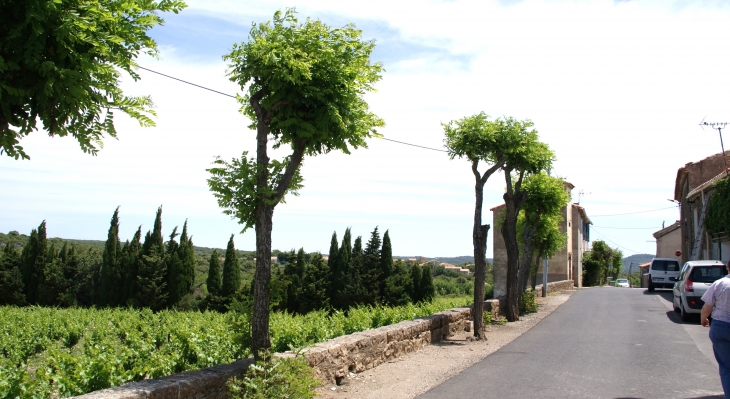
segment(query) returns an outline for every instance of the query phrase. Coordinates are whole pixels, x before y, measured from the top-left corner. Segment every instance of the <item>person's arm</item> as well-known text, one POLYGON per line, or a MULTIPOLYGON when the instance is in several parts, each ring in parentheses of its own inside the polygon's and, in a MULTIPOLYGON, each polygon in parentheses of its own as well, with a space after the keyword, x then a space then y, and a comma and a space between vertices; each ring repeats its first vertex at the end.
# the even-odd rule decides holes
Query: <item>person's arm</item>
POLYGON ((707 327, 709 327, 709 322, 708 318, 711 314, 713 307, 712 305, 704 304, 701 310, 701 322, 702 326, 707 327))

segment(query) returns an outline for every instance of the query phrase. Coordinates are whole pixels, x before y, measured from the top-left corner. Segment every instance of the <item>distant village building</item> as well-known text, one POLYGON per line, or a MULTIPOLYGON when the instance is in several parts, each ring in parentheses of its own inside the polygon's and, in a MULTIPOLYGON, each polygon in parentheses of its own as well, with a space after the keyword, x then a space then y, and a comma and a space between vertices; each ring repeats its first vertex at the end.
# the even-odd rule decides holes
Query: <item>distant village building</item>
MULTIPOLYGON (((592 222, 588 217, 584 208, 575 203, 570 203, 562 208, 563 220, 560 224, 560 231, 567 234, 567 243, 565 248, 554 255, 548 262, 548 282, 572 280, 576 288, 582 286, 582 270, 583 253, 590 250, 590 226, 592 222)), ((506 295, 507 264, 507 254, 505 242, 496 221, 504 219, 502 215, 506 206, 502 204, 490 209, 493 213, 493 224, 492 229, 493 245, 494 297, 497 298, 506 295)), ((565 188, 569 195, 575 185, 565 181, 565 188)), ((542 262, 537 275, 538 284, 542 283, 542 262)))
MULTIPOLYGON (((726 262, 730 259, 730 240, 727 233, 716 236, 711 236, 705 231, 704 218, 709 200, 714 190, 713 184, 725 176, 725 160, 722 153, 717 153, 698 162, 691 162, 678 169, 675 182, 674 199, 680 206, 681 252, 681 263, 691 260, 698 260, 711 259, 726 262)), ((730 159, 730 150, 723 154, 730 159)))
POLYGON ((468 269, 462 268, 462 267, 447 263, 440 263, 439 265, 444 267, 446 271, 452 271, 460 274, 465 276, 469 276, 472 272, 468 269))
POLYGON ((676 222, 652 234, 656 241, 656 257, 667 258, 675 258, 680 261, 681 254, 679 257, 676 252, 681 251, 682 246, 680 221, 676 221, 676 222))

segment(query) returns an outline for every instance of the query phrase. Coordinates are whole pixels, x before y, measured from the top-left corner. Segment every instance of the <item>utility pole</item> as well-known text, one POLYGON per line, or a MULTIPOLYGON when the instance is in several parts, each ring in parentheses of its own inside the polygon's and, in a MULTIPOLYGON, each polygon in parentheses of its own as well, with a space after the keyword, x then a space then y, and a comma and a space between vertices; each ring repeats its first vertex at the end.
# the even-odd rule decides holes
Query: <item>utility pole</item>
POLYGON ((630 265, 628 273, 628 277, 629 283, 630 288, 633 288, 631 282, 631 274, 633 262, 631 262, 630 265))
POLYGON ((543 274, 542 297, 546 297, 547 295, 548 275, 548 258, 546 255, 544 259, 543 274))

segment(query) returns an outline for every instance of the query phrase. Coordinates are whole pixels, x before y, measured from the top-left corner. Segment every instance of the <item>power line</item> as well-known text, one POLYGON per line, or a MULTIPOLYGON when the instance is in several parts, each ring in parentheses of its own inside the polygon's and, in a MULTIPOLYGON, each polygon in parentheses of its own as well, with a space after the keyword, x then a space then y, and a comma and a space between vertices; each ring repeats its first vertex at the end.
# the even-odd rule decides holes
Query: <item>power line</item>
POLYGON ((632 250, 620 245, 614 241, 609 239, 601 232, 597 230, 595 231, 597 232, 603 236, 603 238, 617 246, 627 251, 632 252, 636 254, 643 253, 643 252, 632 250))
MULTIPOLYGON (((200 85, 181 79, 165 74, 143 67, 138 65, 138 68, 172 79, 180 82, 200 88, 206 90, 229 97, 233 98, 237 98, 236 96, 225 93, 200 85)), ((433 148, 414 144, 399 141, 390 139, 383 137, 383 139, 389 141, 405 145, 426 149, 436 151, 445 152, 449 152, 445 150, 433 148)))
POLYGON ((613 216, 617 216, 634 214, 645 213, 663 210, 670 209, 674 209, 677 207, 675 206, 671 206, 669 207, 650 210, 633 212, 617 214, 594 215, 589 216, 592 218, 595 217, 613 216))
POLYGON ((413 144, 408 143, 390 139, 383 137, 383 140, 385 140, 397 143, 416 147, 430 150, 444 152, 448 152, 447 150, 439 149, 413 144))
POLYGON ((200 88, 206 90, 232 98, 236 98, 236 96, 225 93, 212 89, 193 83, 184 80, 168 75, 143 67, 138 65, 138 68, 157 74, 168 78, 200 88))

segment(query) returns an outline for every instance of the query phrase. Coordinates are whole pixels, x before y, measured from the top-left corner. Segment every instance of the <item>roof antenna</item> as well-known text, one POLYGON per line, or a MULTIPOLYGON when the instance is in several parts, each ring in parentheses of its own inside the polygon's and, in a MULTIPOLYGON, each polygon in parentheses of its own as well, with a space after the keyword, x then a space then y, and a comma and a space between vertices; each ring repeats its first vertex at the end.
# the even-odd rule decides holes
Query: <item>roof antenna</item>
POLYGON ((722 153, 723 158, 725 165, 725 169, 726 175, 727 177, 729 172, 728 167, 727 158, 725 154, 724 146, 722 136, 722 129, 727 128, 728 122, 705 122, 706 115, 699 125, 701 126, 704 131, 704 126, 707 126, 718 131, 720 138, 722 153))

